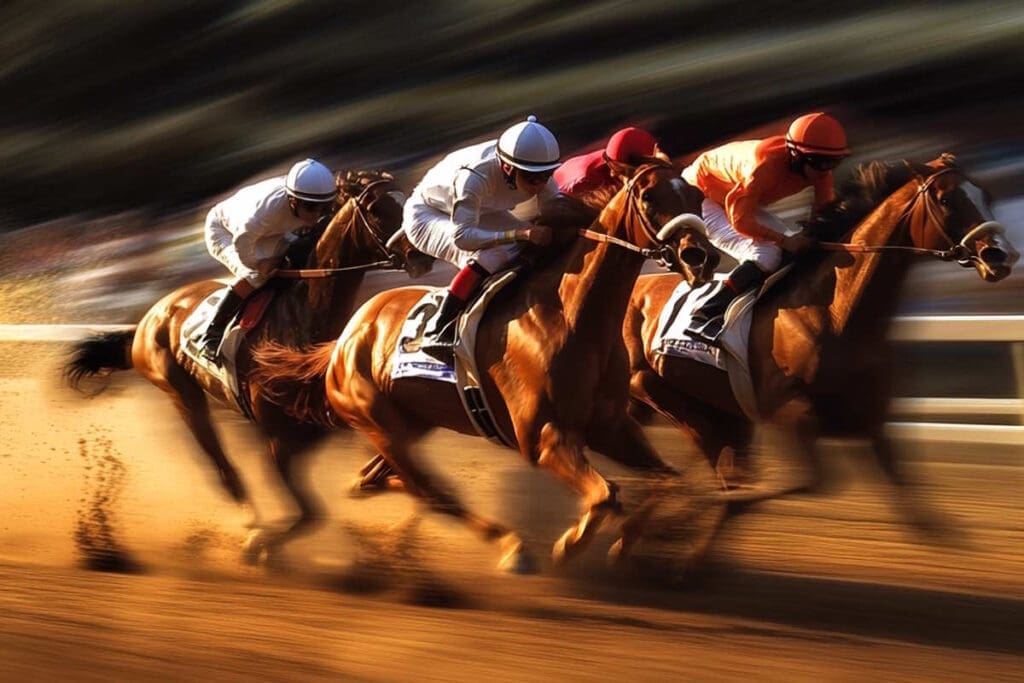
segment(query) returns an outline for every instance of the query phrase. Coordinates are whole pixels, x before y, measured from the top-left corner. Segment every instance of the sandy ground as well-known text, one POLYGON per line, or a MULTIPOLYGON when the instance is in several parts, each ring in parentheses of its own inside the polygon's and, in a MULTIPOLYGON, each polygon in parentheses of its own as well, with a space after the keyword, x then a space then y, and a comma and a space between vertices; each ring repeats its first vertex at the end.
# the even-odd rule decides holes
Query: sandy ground
MULTIPOLYGON (((245 517, 219 492, 211 472, 161 393, 126 372, 99 398, 88 400, 55 385, 57 359, 49 346, 5 344, 0 376, 0 680, 243 680, 611 680, 1024 680, 1024 518, 1020 502, 1024 481, 1019 454, 996 457, 951 446, 938 453, 911 453, 929 496, 967 535, 964 548, 928 544, 910 534, 887 501, 887 489, 856 448, 831 447, 828 460, 837 485, 825 494, 769 502, 735 519, 724 529, 701 580, 670 591, 627 581, 604 571, 602 557, 612 539, 603 535, 573 568, 555 571, 544 562, 539 577, 505 576, 494 571, 498 553, 458 527, 429 514, 410 526, 416 507, 402 494, 352 501, 343 490, 368 451, 357 437, 339 434, 316 452, 307 471, 331 515, 328 524, 290 549, 285 570, 243 566, 238 559, 245 517), (129 573, 93 571, 82 564, 92 550, 117 547, 134 563, 129 573), (395 525, 406 524, 408 546, 397 546, 395 525)), ((542 558, 575 513, 570 494, 505 451, 465 437, 437 434, 424 443, 423 456, 477 508, 521 528, 542 558)), ((290 509, 268 475, 261 444, 244 423, 221 411, 222 434, 266 518, 285 516, 290 509)), ((680 459, 683 447, 668 428, 654 425, 650 432, 667 458, 680 459)))

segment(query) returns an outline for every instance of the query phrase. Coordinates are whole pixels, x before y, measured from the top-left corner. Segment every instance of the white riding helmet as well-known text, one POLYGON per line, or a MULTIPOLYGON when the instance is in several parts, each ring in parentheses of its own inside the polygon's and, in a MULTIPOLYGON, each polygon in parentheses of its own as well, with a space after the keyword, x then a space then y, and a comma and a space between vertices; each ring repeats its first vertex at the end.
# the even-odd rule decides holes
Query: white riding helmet
POLYGON ((335 200, 338 194, 338 190, 333 173, 321 163, 312 159, 306 159, 293 165, 288 174, 285 185, 288 195, 307 202, 331 202, 335 200))
POLYGON ((497 143, 497 154, 500 159, 514 167, 529 172, 540 172, 553 170, 561 166, 559 146, 555 137, 546 127, 536 122, 536 117, 531 115, 526 121, 515 124, 502 133, 497 143))

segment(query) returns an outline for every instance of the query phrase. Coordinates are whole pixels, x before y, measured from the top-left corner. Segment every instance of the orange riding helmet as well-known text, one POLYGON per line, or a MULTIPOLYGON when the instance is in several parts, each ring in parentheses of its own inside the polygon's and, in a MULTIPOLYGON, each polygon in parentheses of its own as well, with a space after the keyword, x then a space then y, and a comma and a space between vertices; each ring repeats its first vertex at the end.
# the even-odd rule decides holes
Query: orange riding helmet
POLYGON ((821 156, 832 156, 841 157, 849 155, 849 150, 847 146, 846 134, 841 124, 835 119, 827 114, 820 112, 816 112, 799 117, 790 125, 786 137, 787 146, 791 149, 802 154, 821 156))

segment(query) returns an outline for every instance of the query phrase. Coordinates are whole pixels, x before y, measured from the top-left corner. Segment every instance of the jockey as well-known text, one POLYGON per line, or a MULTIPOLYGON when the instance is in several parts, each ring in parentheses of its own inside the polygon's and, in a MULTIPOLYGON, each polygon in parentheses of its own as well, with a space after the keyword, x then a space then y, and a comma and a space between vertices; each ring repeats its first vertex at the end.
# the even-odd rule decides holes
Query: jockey
POLYGON ((558 188, 550 176, 559 163, 559 146, 553 134, 531 116, 510 127, 497 139, 460 149, 449 154, 426 173, 405 204, 402 227, 407 237, 418 250, 460 267, 448 288, 434 327, 425 332, 422 351, 446 361, 455 343, 456 320, 486 277, 509 267, 516 261, 525 243, 544 245, 551 241, 550 228, 519 219, 510 211, 534 197, 543 202, 558 194, 558 188))
POLYGON ((316 224, 331 211, 339 193, 333 173, 318 161, 307 159, 293 165, 286 177, 272 178, 238 190, 234 195, 214 206, 207 215, 205 230, 206 245, 211 255, 226 266, 236 278, 218 306, 201 342, 204 357, 215 363, 226 326, 249 296, 268 281, 289 247, 296 230, 316 224))
POLYGON ((839 122, 825 113, 817 112, 798 117, 790 126, 786 135, 757 140, 732 142, 704 152, 682 172, 683 180, 703 193, 702 211, 711 243, 740 262, 724 281, 717 281, 701 307, 694 311, 690 334, 713 344, 721 332, 727 306, 739 295, 760 284, 780 266, 783 251, 797 253, 813 245, 813 240, 801 234, 785 235, 782 220, 762 208, 809 187, 814 187, 813 208, 817 210, 834 198, 832 170, 849 154, 845 131, 839 122))
POLYGON ((554 178, 561 191, 569 196, 580 197, 599 189, 620 187, 624 179, 628 177, 628 167, 635 167, 641 165, 645 158, 659 155, 660 151, 654 137, 645 130, 634 127, 628 127, 618 131, 611 136, 605 148, 586 154, 570 158, 554 173, 554 178))

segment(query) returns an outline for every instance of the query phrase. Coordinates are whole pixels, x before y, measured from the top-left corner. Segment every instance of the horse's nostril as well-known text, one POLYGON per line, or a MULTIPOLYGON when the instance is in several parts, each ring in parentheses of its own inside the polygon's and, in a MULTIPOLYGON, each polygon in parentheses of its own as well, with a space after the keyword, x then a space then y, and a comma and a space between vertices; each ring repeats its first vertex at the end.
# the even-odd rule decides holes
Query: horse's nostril
POLYGON ((688 247, 680 251, 680 257, 683 262, 692 267, 697 267, 705 264, 708 257, 707 253, 704 249, 697 247, 688 247))
POLYGON ((1009 259, 1009 254, 1003 249, 998 247, 988 246, 981 249, 979 253, 979 258, 985 263, 991 265, 998 265, 1005 264, 1009 259))

